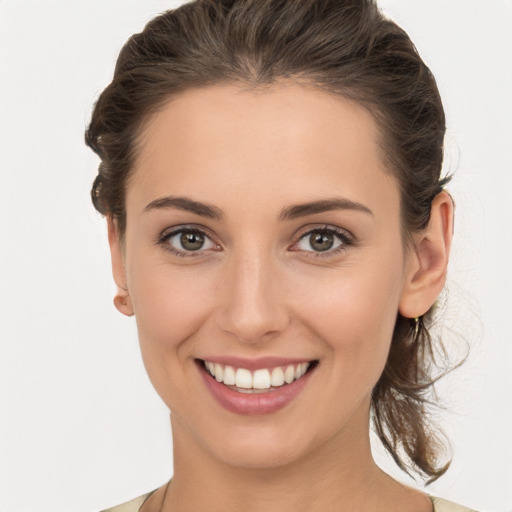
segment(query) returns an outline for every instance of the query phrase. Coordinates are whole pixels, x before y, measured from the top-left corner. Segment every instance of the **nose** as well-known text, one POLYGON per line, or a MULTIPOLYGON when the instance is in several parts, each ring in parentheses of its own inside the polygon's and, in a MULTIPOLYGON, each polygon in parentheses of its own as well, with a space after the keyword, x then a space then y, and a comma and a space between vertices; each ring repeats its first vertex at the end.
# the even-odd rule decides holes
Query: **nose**
POLYGON ((218 311, 218 325, 221 330, 228 333, 244 343, 253 343, 267 341, 273 338, 286 329, 290 322, 290 315, 286 305, 286 290, 283 273, 279 271, 279 263, 273 260, 271 255, 247 251, 237 255, 233 255, 229 264, 225 270, 220 287, 221 306, 218 311))

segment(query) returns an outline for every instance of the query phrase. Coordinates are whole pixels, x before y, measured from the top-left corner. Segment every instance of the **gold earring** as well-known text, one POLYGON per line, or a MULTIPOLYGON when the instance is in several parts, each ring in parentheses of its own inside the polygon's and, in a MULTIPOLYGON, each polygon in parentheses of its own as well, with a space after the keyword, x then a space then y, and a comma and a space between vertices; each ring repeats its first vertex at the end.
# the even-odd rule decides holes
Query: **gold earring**
POLYGON ((420 325, 420 317, 415 317, 414 320, 414 333, 413 337, 414 341, 417 341, 418 333, 419 335, 420 325))

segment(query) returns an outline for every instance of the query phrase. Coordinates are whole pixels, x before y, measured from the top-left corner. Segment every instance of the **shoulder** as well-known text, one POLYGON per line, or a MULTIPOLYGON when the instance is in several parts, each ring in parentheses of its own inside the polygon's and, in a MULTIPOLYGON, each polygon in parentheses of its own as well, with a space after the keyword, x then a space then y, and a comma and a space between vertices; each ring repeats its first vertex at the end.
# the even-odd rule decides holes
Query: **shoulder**
POLYGON ((142 505, 146 500, 154 491, 150 491, 152 492, 147 493, 132 500, 123 504, 106 509, 100 512, 138 512, 142 505))
POLYGON ((431 499, 434 505, 434 512, 476 512, 476 511, 449 501, 445 500, 441 498, 431 497, 431 499))

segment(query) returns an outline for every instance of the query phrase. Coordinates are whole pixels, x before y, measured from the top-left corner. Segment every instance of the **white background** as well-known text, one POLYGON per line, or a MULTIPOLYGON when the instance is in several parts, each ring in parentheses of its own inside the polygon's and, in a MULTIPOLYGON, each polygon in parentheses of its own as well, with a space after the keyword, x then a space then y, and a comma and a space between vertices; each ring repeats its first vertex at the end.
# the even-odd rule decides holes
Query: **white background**
MULTIPOLYGON (((1 398, 0 505, 1 512, 88 512, 121 502, 161 485, 172 473, 168 412, 152 389, 140 361, 134 321, 121 316, 112 305, 114 290, 110 274, 104 221, 91 207, 88 194, 98 161, 83 143, 83 133, 95 98, 110 79, 118 50, 130 34, 141 30, 146 20, 178 2, 158 0, 0 0, 0 273, 1 398)), ((512 512, 512 415, 511 411, 512 327, 512 1, 506 0, 385 0, 380 5, 407 30, 437 78, 447 111, 448 126, 446 171, 457 171, 450 189, 457 203, 456 240, 450 269, 447 321, 454 334, 446 339, 455 351, 462 337, 472 343, 471 359, 442 385, 440 394, 448 410, 440 418, 452 437, 454 452, 453 468, 429 491, 486 512, 512 512)), ((389 460, 377 453, 378 461, 397 476, 389 460)))

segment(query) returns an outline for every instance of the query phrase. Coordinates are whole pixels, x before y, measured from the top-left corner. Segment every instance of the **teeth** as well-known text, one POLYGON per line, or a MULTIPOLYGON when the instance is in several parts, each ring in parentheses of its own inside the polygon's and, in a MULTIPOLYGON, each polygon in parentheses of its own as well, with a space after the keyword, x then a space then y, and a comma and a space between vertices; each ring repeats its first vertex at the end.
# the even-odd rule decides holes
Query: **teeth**
POLYGON ((295 369, 293 365, 288 365, 284 373, 284 381, 288 384, 292 382, 295 378, 295 369))
POLYGON ((218 382, 222 382, 228 386, 235 386, 242 392, 256 392, 255 390, 272 390, 285 384, 289 384, 303 376, 311 364, 306 362, 295 365, 289 365, 285 367, 276 367, 272 369, 259 369, 253 372, 243 368, 236 369, 231 366, 225 366, 218 363, 213 363, 208 361, 204 361, 204 366, 208 371, 218 382))
POLYGON ((223 380, 224 384, 229 385, 235 385, 236 381, 235 372, 234 368, 230 366, 226 366, 224 369, 223 380))
POLYGON ((253 382, 252 387, 255 389, 267 389, 271 387, 271 379, 269 370, 265 369, 255 370, 253 377, 253 382))
POLYGON ((248 389, 252 388, 252 375, 250 371, 246 369, 240 368, 236 372, 235 381, 235 385, 240 388, 248 389))
POLYGON ((218 382, 223 382, 223 369, 222 365, 216 363, 214 366, 214 373, 215 377, 218 382))
POLYGON ((306 372, 310 365, 310 363, 302 363, 296 366, 294 374, 295 380, 296 380, 303 376, 306 372))
POLYGON ((284 374, 282 368, 278 367, 273 369, 271 376, 271 385, 274 386, 280 386, 284 384, 284 374))

